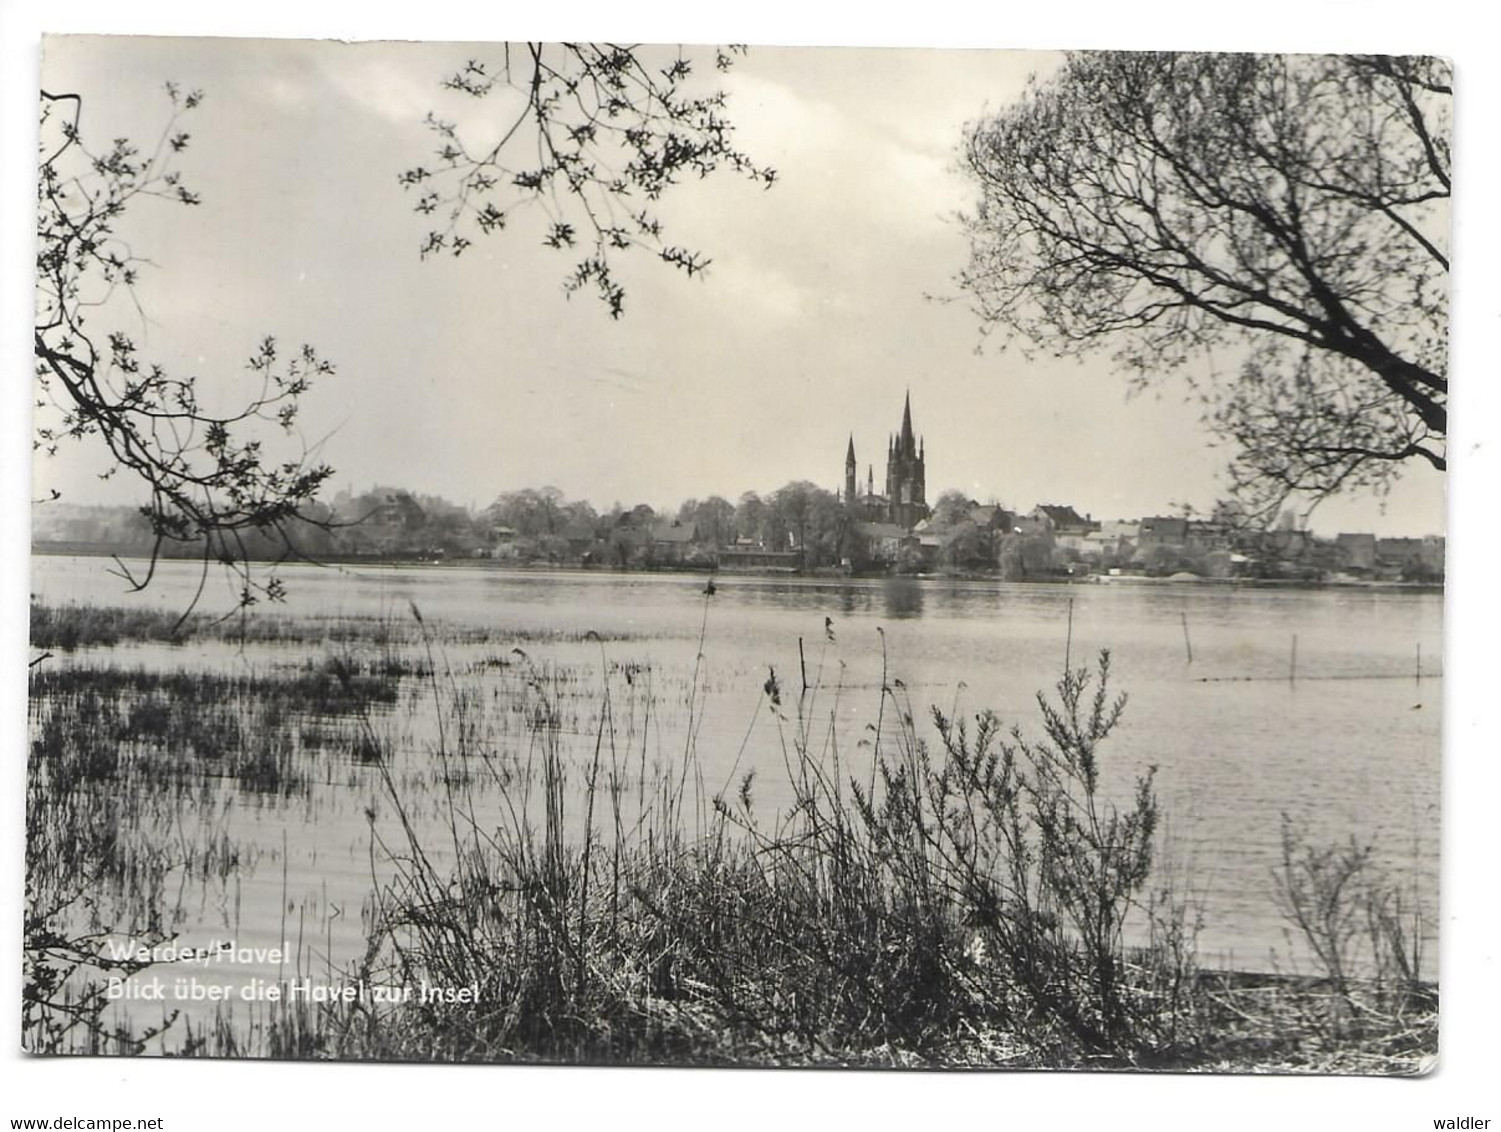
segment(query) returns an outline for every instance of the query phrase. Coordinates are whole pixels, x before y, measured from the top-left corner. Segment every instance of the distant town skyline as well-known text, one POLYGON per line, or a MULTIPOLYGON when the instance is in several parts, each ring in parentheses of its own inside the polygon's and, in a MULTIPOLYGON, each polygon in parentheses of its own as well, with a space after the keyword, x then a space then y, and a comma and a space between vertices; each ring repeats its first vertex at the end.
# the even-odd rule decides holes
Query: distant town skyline
MULTIPOLYGON (((713 261, 702 279, 687 279, 637 252, 620 261, 628 308, 617 322, 587 293, 565 298, 560 283, 570 263, 522 230, 492 236, 461 259, 419 260, 423 223, 395 176, 433 151, 425 113, 481 121, 486 106, 442 90, 440 81, 486 45, 81 38, 48 41, 43 82, 82 95, 84 137, 150 139, 166 119, 165 79, 206 90, 181 166, 202 207, 136 201, 122 228, 152 262, 138 289, 144 317, 123 305, 112 314, 140 340, 143 354, 224 392, 243 380, 239 364, 263 334, 314 345, 339 368, 306 398, 300 428, 340 485, 386 483, 481 506, 504 490, 549 485, 599 506, 770 491, 794 479, 840 488, 846 439, 853 433, 863 474, 909 389, 930 451, 929 496, 950 489, 1016 507, 1058 501, 1113 518, 1155 514, 1182 503, 1207 513, 1220 495, 1215 478, 1224 461, 1177 378, 1134 399, 1103 357, 1081 364, 983 347, 978 324, 952 282, 967 248, 953 218, 972 195, 953 163, 963 123, 1018 96, 1029 75, 1057 65, 1052 53, 753 48, 723 80, 738 146, 779 173, 770 191, 724 174, 674 190, 660 208, 673 240, 704 251, 713 261)), ((1442 477, 1414 467, 1387 499, 1331 499, 1313 515, 1314 529, 1421 535, 1443 531, 1442 477)), ((38 497, 55 487, 76 502, 131 502, 131 483, 97 481, 102 464, 86 446, 69 446, 36 466, 38 497)))

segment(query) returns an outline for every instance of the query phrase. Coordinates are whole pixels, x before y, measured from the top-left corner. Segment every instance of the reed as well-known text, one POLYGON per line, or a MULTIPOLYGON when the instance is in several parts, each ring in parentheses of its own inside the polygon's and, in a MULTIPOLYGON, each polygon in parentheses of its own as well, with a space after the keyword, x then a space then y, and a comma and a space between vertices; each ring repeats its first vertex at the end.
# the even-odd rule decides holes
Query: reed
MULTIPOLYGON (((1153 773, 1123 778, 1109 757, 1127 702, 1113 694, 1108 653, 1091 668, 1067 669, 1030 722, 918 709, 900 680, 883 673, 874 725, 852 735, 833 640, 803 649, 792 689, 769 670, 740 747, 768 733, 782 756, 779 783, 735 763, 720 786, 704 782, 699 748, 709 670, 701 663, 679 681, 586 635, 598 665, 567 665, 495 633, 508 650, 449 657, 449 646, 476 644, 415 611, 400 628, 382 621, 298 665, 220 673, 145 672, 91 659, 32 670, 32 759, 28 782, 27 1046, 38 1050, 170 1051, 211 1055, 613 1063, 1288 1068, 1388 1071, 1421 1068, 1433 1047, 1436 992, 1423 976, 1415 905, 1361 864, 1369 883, 1339 887, 1339 922, 1365 927, 1383 972, 1374 984, 1347 962, 1338 977, 1252 979, 1199 968, 1190 884, 1165 864, 1153 773), (96 943, 104 928, 167 939, 181 921, 171 881, 188 874, 224 888, 258 864, 215 823, 229 796, 304 797, 337 766, 380 790, 368 814, 371 882, 364 955, 338 977, 360 985, 473 989, 465 1000, 294 1004, 129 1034, 104 1021, 96 943), (1361 1025, 1329 1025, 1330 993, 1362 1003, 1361 1025), (74 883, 45 879, 71 862, 74 883)), ((1289 855, 1283 894, 1299 908, 1334 869, 1325 858, 1289 855)), ((706 597, 697 654, 706 652, 711 606, 706 597)))
MULTIPOLYGON (((244 609, 222 616, 144 607, 105 606, 71 603, 55 605, 33 599, 30 608, 30 644, 35 648, 70 652, 80 648, 116 646, 123 643, 156 642, 179 645, 191 640, 214 640, 240 644, 325 645, 362 644, 393 648, 424 644, 426 628, 397 616, 375 617, 313 616, 261 611, 253 614, 244 609)), ((506 627, 446 624, 440 628, 448 641, 471 643, 565 643, 599 639, 594 631, 552 630, 519 631, 506 627)))

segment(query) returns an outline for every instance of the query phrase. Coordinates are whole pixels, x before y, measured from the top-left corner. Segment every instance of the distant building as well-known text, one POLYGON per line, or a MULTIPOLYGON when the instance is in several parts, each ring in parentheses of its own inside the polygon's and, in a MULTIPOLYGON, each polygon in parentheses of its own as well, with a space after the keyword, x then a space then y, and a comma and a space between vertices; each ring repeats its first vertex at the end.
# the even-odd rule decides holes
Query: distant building
POLYGON ((1003 532, 1009 533, 1014 526, 1015 516, 999 505, 975 505, 969 510, 968 519, 979 529, 988 533, 1003 532))
POLYGON ((1139 534, 1140 524, 1134 521, 1108 520, 1100 523, 1098 529, 1084 536, 1084 554, 1098 556, 1100 560, 1128 560, 1134 555, 1139 534))
POLYGON ((868 468, 866 491, 862 497, 858 490, 856 457, 852 434, 849 439, 845 463, 844 502, 852 507, 860 518, 866 521, 891 523, 908 531, 930 513, 926 500, 925 445, 913 432, 909 394, 905 401, 900 432, 889 437, 884 495, 878 496, 874 491, 873 467, 868 468))
POLYGON ((1379 565, 1401 569, 1422 565, 1424 552, 1423 540, 1419 538, 1401 537, 1399 538, 1380 538, 1376 540, 1375 549, 1376 560, 1379 565))
POLYGON ((779 572, 794 572, 801 566, 801 554, 797 551, 768 549, 761 545, 745 543, 737 541, 736 545, 718 550, 717 562, 720 569, 729 571, 740 570, 779 572))
POLYGON ((1338 560, 1341 568, 1348 571, 1363 573, 1372 571, 1376 564, 1376 540, 1374 535, 1369 533, 1341 533, 1336 536, 1335 543, 1338 560))
POLYGON ((1421 560, 1424 566, 1432 572, 1440 575, 1444 574, 1446 562, 1446 540, 1444 536, 1430 535, 1423 537, 1423 552, 1421 560))
POLYGON ((912 537, 909 530, 897 524, 886 522, 859 522, 855 528, 856 534, 865 541, 870 557, 875 561, 888 564, 896 561, 902 543, 912 537))
POLYGON ((1038 504, 1029 517, 1037 527, 1045 527, 1047 532, 1052 536, 1055 546, 1061 550, 1076 555, 1082 555, 1090 550, 1089 538, 1100 526, 1087 515, 1082 516, 1070 505, 1038 504))
POLYGON ((1101 523, 1097 534, 1103 539, 1122 539, 1128 541, 1134 546, 1140 535, 1140 523, 1136 520, 1106 520, 1101 523))
POLYGON ((1055 535, 1086 534, 1098 527, 1088 516, 1080 516, 1071 505, 1038 504, 1032 513, 1031 518, 1041 519, 1045 518, 1055 535))
POLYGON ((685 524, 679 521, 668 522, 664 521, 653 525, 651 532, 653 558, 660 563, 673 563, 680 562, 690 555, 692 544, 696 542, 698 537, 696 525, 691 523, 685 524))
POLYGON ((1158 547, 1180 548, 1187 543, 1188 521, 1182 518, 1156 516, 1142 519, 1139 524, 1138 549, 1144 553, 1158 547))

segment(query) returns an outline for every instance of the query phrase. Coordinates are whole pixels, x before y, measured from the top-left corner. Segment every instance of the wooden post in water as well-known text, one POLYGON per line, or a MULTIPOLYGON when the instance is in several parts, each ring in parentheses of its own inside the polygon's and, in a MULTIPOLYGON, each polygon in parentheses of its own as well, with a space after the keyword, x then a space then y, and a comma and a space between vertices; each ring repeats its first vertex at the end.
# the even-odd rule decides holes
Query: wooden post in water
POLYGON ((1415 661, 1415 668, 1414 670, 1415 682, 1420 682, 1422 677, 1421 670, 1421 641, 1416 642, 1415 661))
POLYGON ((1295 683, 1296 678, 1297 658, 1297 634, 1292 634, 1289 675, 1289 683, 1295 683))
POLYGON ((808 689, 804 651, 803 638, 800 636, 798 640, 800 667, 802 686, 802 694, 805 695, 808 689))
POLYGON ((1193 660, 1193 656, 1186 615, 1186 610, 1180 614, 1182 622, 1182 626, 1187 659, 1187 663, 1191 665, 1193 660))
POLYGON ((1071 645, 1073 612, 1074 600, 1071 596, 1068 602, 1066 643, 1065 654, 1065 675, 1067 675, 1071 669, 1071 645))

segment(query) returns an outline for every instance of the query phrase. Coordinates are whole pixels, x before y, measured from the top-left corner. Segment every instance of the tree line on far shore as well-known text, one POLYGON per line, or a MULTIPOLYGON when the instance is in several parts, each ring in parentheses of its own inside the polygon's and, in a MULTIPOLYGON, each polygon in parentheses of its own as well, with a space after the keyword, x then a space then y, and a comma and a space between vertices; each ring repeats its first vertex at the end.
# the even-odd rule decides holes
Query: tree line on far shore
MULTIPOLYGON (((506 491, 481 509, 399 487, 375 486, 359 493, 346 489, 329 501, 314 501, 303 508, 304 514, 276 531, 246 531, 241 538, 248 558, 265 561, 291 556, 315 559, 350 557, 429 559, 500 557, 526 562, 581 559, 619 566, 652 565, 657 537, 676 528, 674 559, 689 558, 739 544, 774 550, 803 549, 810 565, 834 564, 848 554, 853 533, 851 517, 833 493, 806 481, 794 481, 764 496, 749 490, 735 504, 720 496, 686 500, 676 508, 616 502, 604 510, 551 486, 506 491)), ((38 506, 33 519, 33 543, 40 549, 63 547, 119 553, 151 553, 155 542, 151 518, 144 509, 130 506, 82 506, 59 501, 38 506)), ((196 558, 202 555, 202 545, 185 543, 161 550, 166 556, 196 558)))
MULTIPOLYGON (((807 481, 793 481, 766 495, 748 490, 734 503, 719 495, 688 499, 675 508, 616 502, 603 511, 552 486, 505 491, 482 509, 392 486, 342 491, 329 502, 315 501, 303 517, 274 531, 245 531, 240 549, 246 561, 429 561, 498 560, 517 565, 580 565, 613 568, 713 569, 738 561, 750 568, 912 573, 935 571, 990 573, 1011 581, 1115 570, 1161 576, 1184 572, 1206 577, 1249 577, 1315 580, 1339 573, 1389 580, 1437 582, 1444 576, 1442 539, 1378 539, 1364 534, 1324 540, 1284 522, 1270 532, 1234 522, 1233 509, 1223 506, 1206 519, 1150 520, 1089 525, 1078 530, 1057 527, 1039 515, 976 502, 955 489, 939 494, 928 520, 912 533, 870 521, 833 493, 807 481)), ((32 539, 36 551, 150 556, 156 548, 152 525, 143 509, 126 506, 84 506, 55 502, 36 509, 32 539)), ((173 543, 163 556, 196 559, 205 556, 202 544, 173 543)))

